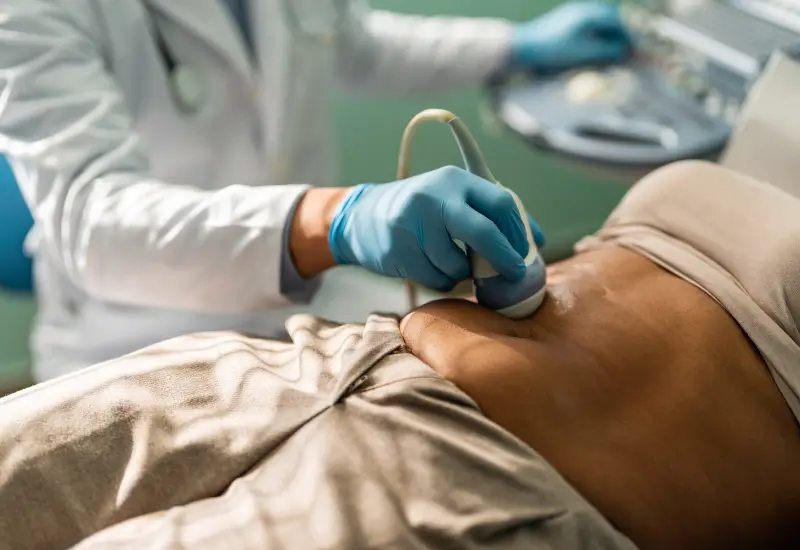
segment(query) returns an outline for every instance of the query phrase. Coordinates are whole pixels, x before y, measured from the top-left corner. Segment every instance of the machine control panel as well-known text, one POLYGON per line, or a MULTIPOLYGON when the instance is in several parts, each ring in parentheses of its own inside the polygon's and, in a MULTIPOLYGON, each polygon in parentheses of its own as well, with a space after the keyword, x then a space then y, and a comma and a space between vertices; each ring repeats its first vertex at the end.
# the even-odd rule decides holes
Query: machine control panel
POLYGON ((781 50, 791 55, 800 54, 800 0, 735 0, 728 2, 680 0, 656 10, 640 4, 624 6, 625 15, 637 41, 637 55, 625 65, 590 69, 547 77, 507 81, 493 88, 492 100, 497 114, 506 125, 539 148, 569 157, 575 161, 608 167, 646 171, 680 159, 713 157, 723 150, 748 91, 772 52, 781 50), (774 14, 771 19, 761 14, 758 9, 774 14), (792 13, 796 18, 797 28, 792 27, 792 13))

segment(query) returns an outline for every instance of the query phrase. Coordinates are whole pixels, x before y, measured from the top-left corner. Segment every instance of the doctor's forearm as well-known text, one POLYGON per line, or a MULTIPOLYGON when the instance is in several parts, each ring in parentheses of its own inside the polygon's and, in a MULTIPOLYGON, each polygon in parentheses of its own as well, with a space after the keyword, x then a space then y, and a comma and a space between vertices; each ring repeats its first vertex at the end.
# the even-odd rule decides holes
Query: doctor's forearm
POLYGON ((368 90, 394 95, 404 95, 422 92, 445 90, 480 84, 493 74, 503 69, 509 61, 513 24, 502 19, 453 17, 428 17, 373 10, 364 14, 356 31, 345 40, 339 54, 341 72, 346 86, 357 91, 368 90))
POLYGON ((222 313, 237 313, 262 310, 292 303, 280 293, 280 254, 287 215, 307 186, 294 185, 256 187, 232 186, 215 191, 204 191, 145 179, 135 175, 107 174, 101 182, 86 186, 74 185, 76 191, 67 197, 83 215, 42 221, 55 227, 71 226, 70 239, 61 234, 52 241, 57 247, 65 272, 91 296, 112 302, 140 306, 222 313))
POLYGON ((289 243, 291 257, 299 274, 304 278, 309 279, 336 265, 328 240, 328 236, 333 219, 337 209, 351 188, 317 188, 308 190, 300 200, 291 223, 289 243))

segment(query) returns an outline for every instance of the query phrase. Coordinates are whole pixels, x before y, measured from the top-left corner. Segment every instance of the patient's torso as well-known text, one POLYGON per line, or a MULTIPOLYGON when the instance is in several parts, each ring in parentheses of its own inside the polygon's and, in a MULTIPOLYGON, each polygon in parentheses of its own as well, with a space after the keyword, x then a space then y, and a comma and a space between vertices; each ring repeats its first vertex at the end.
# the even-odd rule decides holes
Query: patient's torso
POLYGON ((642 257, 617 247, 580 255, 549 270, 550 295, 534 318, 510 321, 467 301, 436 302, 423 307, 404 320, 403 335, 413 352, 476 400, 487 416, 515 434, 550 461, 595 506, 644 549, 785 548, 789 541, 769 538, 779 533, 796 536, 800 503, 800 431, 757 351, 724 309, 702 291, 664 271, 642 257))

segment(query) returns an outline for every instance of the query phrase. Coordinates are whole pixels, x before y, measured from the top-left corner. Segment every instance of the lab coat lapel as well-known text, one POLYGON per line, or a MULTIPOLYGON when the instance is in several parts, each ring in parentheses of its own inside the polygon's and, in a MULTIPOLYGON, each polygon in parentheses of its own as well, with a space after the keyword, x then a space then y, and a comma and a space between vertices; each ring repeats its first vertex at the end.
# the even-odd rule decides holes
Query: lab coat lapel
POLYGON ((288 25, 282 0, 251 0, 253 19, 256 29, 255 37, 261 68, 262 114, 266 130, 265 150, 270 182, 276 184, 308 182, 320 185, 335 181, 331 168, 329 122, 330 82, 334 56, 333 47, 322 42, 304 39, 288 25), (309 152, 313 152, 313 158, 309 158, 309 152))
POLYGON ((280 4, 283 0, 265 2, 257 0, 250 3, 255 30, 254 35, 255 44, 260 70, 261 115, 265 125, 266 137, 264 144, 271 183, 290 183, 288 153, 293 143, 293 129, 290 124, 291 112, 295 104, 292 97, 292 75, 298 77, 306 69, 300 64, 295 67, 295 71, 291 72, 290 61, 293 57, 293 36, 286 26, 280 4))
POLYGON ((249 81, 252 80, 253 71, 244 41, 230 16, 221 4, 220 0, 146 0, 153 8, 180 24, 211 45, 238 71, 249 81))

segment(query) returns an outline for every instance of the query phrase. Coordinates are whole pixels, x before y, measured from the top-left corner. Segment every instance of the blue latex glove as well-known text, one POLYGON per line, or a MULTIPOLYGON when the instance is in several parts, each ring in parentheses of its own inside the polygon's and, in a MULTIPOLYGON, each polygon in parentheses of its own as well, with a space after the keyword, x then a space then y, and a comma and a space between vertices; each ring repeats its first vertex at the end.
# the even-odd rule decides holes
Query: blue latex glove
POLYGON ((565 3, 559 7, 532 21, 518 25, 515 29, 511 49, 511 65, 513 69, 530 69, 538 72, 549 73, 595 64, 608 64, 624 60, 632 51, 632 40, 622 21, 617 6, 597 1, 565 3))
MULTIPOLYGON (((457 283, 470 277, 471 269, 466 255, 452 240, 460 240, 490 262, 498 273, 515 282, 523 279, 526 270, 523 260, 529 249, 523 224, 511 195, 488 181, 457 167, 446 167, 396 182, 376 185, 368 184, 357 186, 349 193, 336 213, 329 234, 329 244, 335 260, 339 265, 359 265, 379 274, 409 279, 433 289, 447 292, 457 283)), ((542 231, 533 223, 537 243, 543 243, 542 231)))

